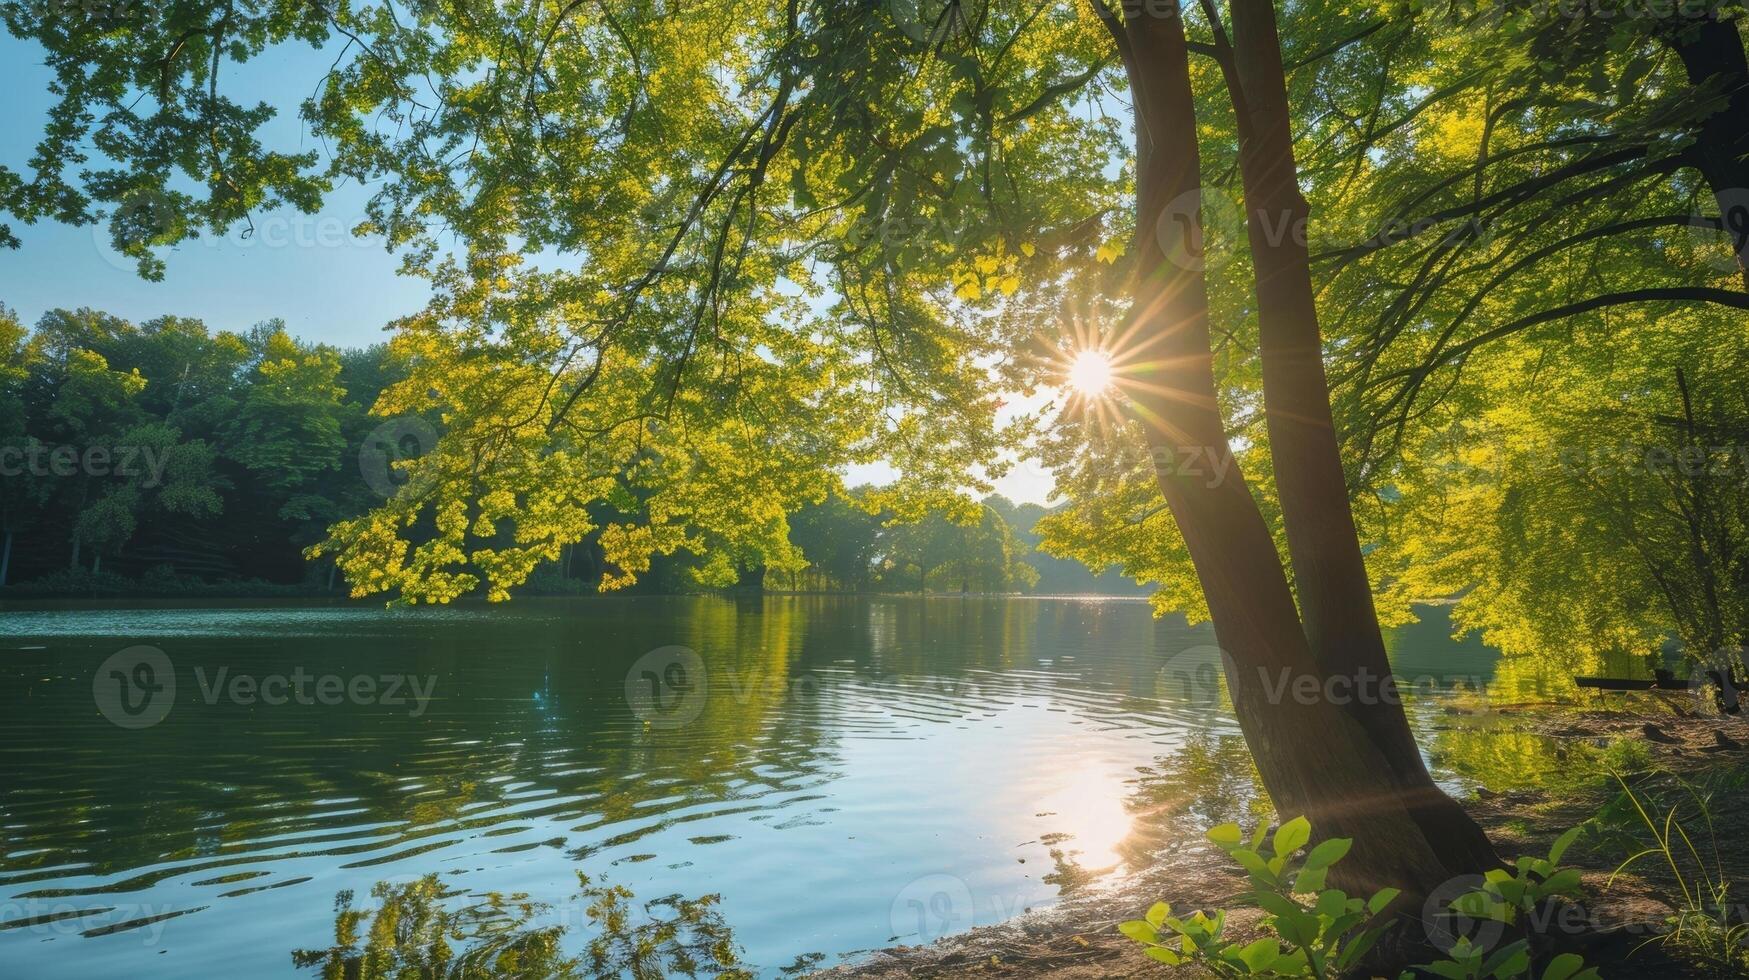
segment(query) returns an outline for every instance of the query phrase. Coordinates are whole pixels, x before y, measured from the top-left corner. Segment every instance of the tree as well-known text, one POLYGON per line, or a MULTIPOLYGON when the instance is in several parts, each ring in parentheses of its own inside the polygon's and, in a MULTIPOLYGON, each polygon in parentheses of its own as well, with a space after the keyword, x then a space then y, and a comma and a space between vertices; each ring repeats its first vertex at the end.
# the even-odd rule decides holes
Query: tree
POLYGON ((1742 486, 1749 478, 1746 419, 1739 386, 1746 355, 1743 343, 1722 344, 1710 319, 1689 314, 1619 332, 1616 338, 1545 354, 1525 339, 1502 342, 1472 379, 1447 396, 1462 412, 1414 427, 1394 475, 1394 495, 1380 509, 1379 560, 1393 572, 1385 602, 1457 594, 1453 619, 1511 655, 1549 657, 1575 669, 1655 654, 1673 634, 1695 666, 1710 666, 1745 645, 1744 558, 1749 533, 1742 486))
MULTIPOLYGON (((296 581, 307 577, 300 550, 323 537, 332 522, 364 512, 381 499, 361 465, 342 466, 344 447, 361 445, 378 425, 341 385, 344 380, 369 401, 395 372, 381 347, 345 356, 330 348, 295 343, 275 321, 241 333, 208 330, 199 320, 166 316, 137 325, 93 310, 52 310, 29 333, 8 314, 0 317, 0 518, 12 541, 0 540, 6 581, 51 575, 70 565, 120 573, 110 584, 151 572, 157 587, 174 587, 178 579, 296 581)), ((77 576, 60 580, 60 588, 83 587, 77 576)))
POLYGON ((933 585, 938 592, 1003 592, 1028 590, 1038 582, 1038 573, 1026 560, 1027 550, 1001 513, 987 504, 955 516, 933 512, 917 523, 887 525, 876 546, 884 583, 893 588, 927 592, 933 585))
MULTIPOLYGON (((215 450, 202 440, 184 441, 179 431, 163 423, 147 422, 122 432, 116 450, 135 454, 145 465, 126 467, 125 473, 118 469, 89 504, 81 509, 73 523, 74 564, 77 568, 80 545, 88 545, 95 553, 93 572, 100 570, 103 555, 115 555, 132 538, 142 519, 159 514, 185 514, 201 517, 216 516, 223 508, 220 492, 224 482, 214 473, 215 450)), ((96 482, 96 475, 88 475, 80 484, 88 488, 96 482)))
POLYGON ((889 526, 882 534, 879 547, 880 581, 888 590, 913 590, 920 593, 927 592, 932 581, 938 581, 940 572, 954 562, 963 547, 964 535, 962 525, 942 514, 932 513, 915 522, 889 526))
POLYGON ((790 517, 790 537, 809 563, 809 570, 823 576, 825 584, 853 592, 865 590, 869 586, 881 528, 880 516, 870 513, 856 501, 857 491, 853 490, 848 494, 832 494, 819 503, 805 506, 790 517))
POLYGON ((27 437, 27 410, 25 396, 33 365, 38 355, 36 346, 12 309, 0 305, 0 452, 7 456, 0 460, 6 471, 0 474, 0 572, 0 589, 6 585, 10 572, 14 535, 25 528, 47 495, 47 487, 26 467, 27 437))
POLYGON ((1391 779, 1417 829, 1447 873, 1445 878, 1413 878, 1418 890, 1434 886, 1456 873, 1498 861, 1480 828, 1433 784, 1397 700, 1353 514, 1324 365, 1324 347, 1305 237, 1279 234, 1280 227, 1304 228, 1310 219, 1296 163, 1285 69, 1271 0, 1230 0, 1233 41, 1228 45, 1212 2, 1205 7, 1216 36, 1216 57, 1225 72, 1237 122, 1238 152, 1258 307, 1262 384, 1272 464, 1301 615, 1312 652, 1326 677, 1382 677, 1382 697, 1351 699, 1349 712, 1383 753, 1391 779))
POLYGON ((51 450, 67 456, 64 462, 57 461, 55 475, 77 488, 68 496, 77 515, 71 530, 69 566, 79 568, 82 547, 88 536, 94 536, 100 547, 111 545, 133 533, 131 495, 111 498, 99 488, 99 475, 80 461, 91 448, 106 449, 123 445, 123 437, 146 420, 135 402, 146 383, 137 371, 113 371, 102 355, 83 348, 71 348, 58 366, 61 374, 47 415, 64 439, 51 450))
POLYGON ((334 520, 342 515, 331 510, 317 490, 324 473, 340 468, 345 443, 342 432, 344 390, 338 382, 342 364, 336 351, 299 345, 276 323, 263 340, 241 403, 221 427, 229 456, 246 468, 279 503, 279 518, 299 521, 334 520))

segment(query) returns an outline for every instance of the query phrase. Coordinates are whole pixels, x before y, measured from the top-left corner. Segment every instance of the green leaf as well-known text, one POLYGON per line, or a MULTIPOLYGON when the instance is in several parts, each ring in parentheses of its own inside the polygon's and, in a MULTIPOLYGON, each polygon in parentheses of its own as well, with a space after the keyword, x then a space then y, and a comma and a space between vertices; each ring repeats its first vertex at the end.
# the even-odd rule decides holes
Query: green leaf
POLYGON ((1256 853, 1248 850, 1238 849, 1230 852, 1235 861, 1241 865, 1261 886, 1272 887, 1277 883, 1277 879, 1264 860, 1256 853))
POLYGON ((1554 958, 1544 972, 1541 980, 1569 980, 1584 966, 1583 957, 1570 953, 1563 953, 1554 958))
POLYGON ((1284 857, 1293 853, 1306 844, 1311 836, 1311 823, 1301 815, 1285 823, 1277 830, 1273 839, 1272 847, 1276 855, 1284 857))
POLYGON ((1308 974, 1309 968, 1304 951, 1299 950, 1283 953, 1272 966, 1273 971, 1277 976, 1292 977, 1300 977, 1308 974))
POLYGON ((1238 846, 1243 839, 1242 831, 1236 823, 1226 823, 1215 827, 1206 832, 1207 839, 1223 849, 1238 846))
POLYGON ((1551 876, 1538 887, 1538 891, 1542 896, 1559 895, 1573 895, 1578 892, 1581 881, 1581 875, 1577 869, 1567 868, 1559 871, 1551 876))
POLYGON ((1489 919, 1496 919, 1502 914, 1503 904, 1483 892, 1477 891, 1460 896, 1448 904, 1451 910, 1474 918, 1489 919))
POLYGON ((1144 951, 1148 957, 1168 965, 1177 966, 1183 962, 1183 957, 1176 951, 1166 947, 1158 946, 1152 946, 1144 951))
POLYGON ((1527 941, 1520 940, 1503 947, 1485 961, 1481 969, 1484 976, 1492 976, 1504 979, 1519 976, 1528 970, 1530 961, 1527 941))
POLYGON ((1567 850, 1581 835, 1582 827, 1574 827, 1561 835, 1551 847, 1547 858, 1551 864, 1559 864, 1567 850))
POLYGON ((1158 941, 1158 937, 1155 927, 1143 920, 1130 920, 1119 924, 1118 929, 1122 934, 1139 943, 1154 943, 1158 941))
POLYGON ((1349 912, 1332 918, 1324 930, 1325 942, 1335 942, 1352 930, 1362 924, 1366 916, 1360 912, 1349 912))
POLYGON ((1377 943, 1386 930, 1382 929, 1371 929, 1363 932, 1343 947, 1338 957, 1336 965, 1340 971, 1346 972, 1377 943))
POLYGON ((1318 895, 1315 907, 1316 912, 1319 916, 1333 920, 1343 914, 1347 904, 1347 895, 1340 890, 1332 889, 1324 891, 1318 895))
POLYGON ((1315 917, 1295 907, 1275 916, 1275 928, 1282 937, 1295 946, 1308 947, 1316 943, 1319 935, 1319 923, 1315 917))
POLYGON ((1523 882, 1514 880, 1499 883, 1498 888, 1499 894, 1506 904, 1513 906, 1521 906, 1528 892, 1528 886, 1523 882))
POLYGON ((1260 973, 1269 969, 1280 957, 1281 953, 1278 941, 1268 938, 1263 938, 1247 945, 1238 950, 1236 955, 1252 973, 1260 973))
POLYGON ((1145 916, 1145 922, 1157 929, 1164 923, 1169 916, 1171 910, 1169 904, 1162 902, 1156 902, 1148 911, 1145 916))
POLYGON ((1375 915, 1381 912, 1401 894, 1400 889, 1387 887, 1374 894, 1367 904, 1368 911, 1375 915))
POLYGON ((1260 821, 1255 829, 1251 839, 1250 846, 1251 850, 1256 851, 1260 851, 1268 835, 1269 830, 1269 826, 1266 822, 1260 821))
POLYGON ((1353 844, 1352 838, 1332 838, 1321 842, 1308 853, 1304 866, 1308 869, 1321 869, 1330 867, 1347 855, 1353 844))
POLYGON ((1255 904, 1269 914, 1279 917, 1284 917, 1296 914, 1303 914, 1303 909, 1291 899, 1272 892, 1261 892, 1252 896, 1255 904))

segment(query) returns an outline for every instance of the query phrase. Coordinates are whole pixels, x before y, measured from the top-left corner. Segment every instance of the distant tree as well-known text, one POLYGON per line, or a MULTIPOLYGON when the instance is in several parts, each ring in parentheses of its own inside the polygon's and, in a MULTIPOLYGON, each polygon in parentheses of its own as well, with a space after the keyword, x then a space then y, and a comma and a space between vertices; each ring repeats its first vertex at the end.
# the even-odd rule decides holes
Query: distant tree
POLYGON ((1088 594, 1146 596, 1153 590, 1151 586, 1126 577, 1113 567, 1091 568, 1079 559, 1054 555, 1044 549, 1045 541, 1038 524, 1053 511, 1037 503, 1016 504, 1002 495, 992 495, 983 501, 1007 521, 1026 556, 1025 561, 1037 571, 1038 580, 1032 589, 1042 594, 1088 594))
POLYGON ((367 511, 383 499, 358 462, 357 451, 385 421, 367 416, 368 403, 398 375, 383 345, 350 353, 294 341, 277 320, 241 332, 211 331, 199 320, 165 315, 138 325, 95 310, 51 310, 28 332, 9 310, 0 309, 0 444, 8 470, 0 495, 0 584, 62 567, 131 571, 157 570, 218 581, 259 577, 284 583, 306 577, 300 550, 323 537, 331 524, 367 511))
POLYGON ((288 520, 309 521, 314 516, 330 519, 336 516, 315 491, 322 474, 339 468, 346 443, 342 429, 345 391, 337 384, 342 364, 336 350, 298 344, 277 325, 265 338, 234 414, 222 427, 229 456, 241 464, 280 504, 279 516, 288 520))
POLYGON ((884 530, 879 546, 882 584, 889 588, 965 592, 975 591, 998 592, 1027 590, 1037 583, 1037 571, 1025 561, 1029 553, 997 510, 981 506, 964 521, 944 513, 932 513, 918 522, 892 525, 884 530))
POLYGON ((39 348, 12 309, 0 304, 0 455, 0 465, 8 468, 0 477, 0 589, 9 581, 14 536, 35 520, 48 493, 48 487, 30 471, 25 454, 28 442, 26 392, 39 348))
POLYGON ((164 423, 148 422, 122 431, 109 455, 112 460, 129 453, 133 465, 117 466, 108 476, 86 475, 79 480, 82 488, 102 483, 94 500, 82 507, 73 523, 73 565, 77 568, 80 545, 88 545, 95 554, 92 571, 99 571, 103 555, 116 555, 133 537, 141 522, 163 513, 212 519, 224 509, 220 491, 226 484, 215 471, 216 450, 203 440, 184 441, 177 429, 164 423))
POLYGON ((871 584, 875 559, 882 530, 882 519, 855 501, 859 491, 852 490, 849 494, 830 494, 820 503, 805 505, 790 517, 790 538, 809 562, 808 573, 817 573, 823 580, 818 584, 850 591, 862 591, 871 584))
POLYGON ((65 349, 47 418, 56 437, 49 465, 55 468, 52 476, 71 491, 58 499, 70 507, 74 515, 70 535, 70 567, 80 567, 81 550, 88 537, 100 547, 109 547, 133 534, 131 497, 107 500, 104 478, 85 465, 86 453, 95 450, 113 452, 125 435, 148 420, 137 402, 146 380, 133 370, 112 370, 103 355, 84 348, 65 349))

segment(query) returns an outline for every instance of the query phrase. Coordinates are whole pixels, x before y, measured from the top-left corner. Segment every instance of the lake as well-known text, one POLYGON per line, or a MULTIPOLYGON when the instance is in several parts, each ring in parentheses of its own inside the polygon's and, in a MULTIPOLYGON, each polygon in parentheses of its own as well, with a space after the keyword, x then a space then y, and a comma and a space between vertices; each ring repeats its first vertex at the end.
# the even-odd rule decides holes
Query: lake
MULTIPOLYGON (((1152 616, 1146 602, 1109 599, 805 597, 533 600, 416 610, 279 604, 213 609, 60 610, 0 612, 0 834, 0 973, 30 978, 304 977, 291 952, 335 944, 337 895, 350 890, 364 909, 377 882, 404 885, 436 872, 450 908, 526 894, 528 923, 568 928, 563 944, 581 946, 591 925, 576 903, 579 871, 645 899, 721 895, 717 911, 762 977, 1001 920, 1117 876, 1171 836, 1265 812, 1218 676, 1212 631, 1152 616)), ((1410 713, 1445 785, 1532 780, 1545 760, 1515 732, 1453 708, 1502 678, 1494 653, 1477 643, 1454 643, 1438 608, 1390 637, 1396 672, 1415 681, 1410 713)))

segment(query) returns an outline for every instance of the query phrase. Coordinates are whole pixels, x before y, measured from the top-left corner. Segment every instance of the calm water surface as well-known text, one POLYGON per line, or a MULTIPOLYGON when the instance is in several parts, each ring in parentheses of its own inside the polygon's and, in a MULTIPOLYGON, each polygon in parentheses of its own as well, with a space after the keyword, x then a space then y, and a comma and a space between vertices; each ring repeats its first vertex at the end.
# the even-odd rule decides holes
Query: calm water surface
MULTIPOLYGON (((871 949, 997 921, 1109 879, 1153 853, 1168 835, 1263 810, 1232 715, 1222 700, 1211 631, 1151 617, 1145 603, 1119 600, 810 598, 543 600, 410 612, 352 607, 0 612, 0 975, 38 978, 303 976, 290 952, 333 943, 336 893, 352 889, 367 908, 372 885, 438 873, 452 903, 517 892, 550 905, 546 921, 587 929, 574 902, 578 870, 649 898, 720 893, 722 916, 761 975, 812 962, 827 966, 871 949), (142 644, 163 652, 176 692, 135 688, 124 728, 101 712, 143 674, 104 675, 118 652, 142 644), (306 704, 272 684, 303 677, 306 704), (370 687, 334 694, 364 676, 370 687)), ((1453 644, 1438 616, 1392 637, 1398 673, 1423 679, 1411 712, 1442 780, 1461 789, 1468 777, 1444 757, 1525 759, 1510 733, 1466 724, 1449 707, 1467 685, 1496 679, 1495 657, 1481 646, 1453 644)))

